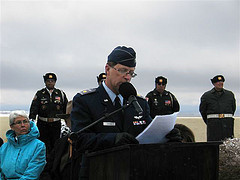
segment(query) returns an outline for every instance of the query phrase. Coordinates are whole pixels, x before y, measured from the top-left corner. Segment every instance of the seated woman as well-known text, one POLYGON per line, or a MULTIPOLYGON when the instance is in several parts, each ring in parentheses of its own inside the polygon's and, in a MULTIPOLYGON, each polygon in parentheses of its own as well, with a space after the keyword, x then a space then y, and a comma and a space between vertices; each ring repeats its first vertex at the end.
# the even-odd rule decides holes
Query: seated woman
POLYGON ((37 139, 40 135, 37 127, 34 122, 30 121, 25 111, 20 110, 16 111, 12 111, 9 116, 9 124, 11 129, 6 132, 7 142, 2 145, 0 149, 0 179, 33 179, 37 180, 39 177, 46 163, 46 149, 45 144, 41 141, 37 139))

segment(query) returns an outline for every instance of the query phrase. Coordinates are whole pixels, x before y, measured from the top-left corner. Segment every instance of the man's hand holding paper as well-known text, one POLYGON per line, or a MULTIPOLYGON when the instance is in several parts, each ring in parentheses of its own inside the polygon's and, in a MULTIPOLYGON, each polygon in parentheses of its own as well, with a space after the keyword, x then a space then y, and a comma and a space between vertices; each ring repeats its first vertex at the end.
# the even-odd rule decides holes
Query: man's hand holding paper
POLYGON ((181 137, 180 133, 178 129, 174 128, 174 125, 176 121, 177 115, 177 113, 173 113, 175 114, 168 115, 156 116, 144 131, 137 136, 136 138, 139 142, 141 144, 160 143, 171 142, 179 142, 181 141, 181 137))

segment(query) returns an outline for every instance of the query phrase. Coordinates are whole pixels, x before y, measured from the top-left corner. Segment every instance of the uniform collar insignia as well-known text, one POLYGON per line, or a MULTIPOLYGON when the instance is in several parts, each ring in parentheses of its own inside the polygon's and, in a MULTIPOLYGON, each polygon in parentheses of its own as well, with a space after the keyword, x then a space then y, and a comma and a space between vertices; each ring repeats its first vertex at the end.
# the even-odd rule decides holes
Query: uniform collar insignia
POLYGON ((134 119, 140 119, 144 116, 141 115, 139 116, 134 116, 134 119))

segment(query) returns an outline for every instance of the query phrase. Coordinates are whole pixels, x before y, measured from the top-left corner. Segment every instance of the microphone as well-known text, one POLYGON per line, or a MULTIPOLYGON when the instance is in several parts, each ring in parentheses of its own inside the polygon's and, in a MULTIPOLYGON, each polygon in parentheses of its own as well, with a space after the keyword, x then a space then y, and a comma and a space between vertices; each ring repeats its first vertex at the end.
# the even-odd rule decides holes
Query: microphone
POLYGON ((128 100, 130 104, 132 103, 135 109, 140 116, 143 112, 143 111, 136 98, 137 92, 133 85, 132 84, 128 82, 125 82, 121 84, 119 88, 119 92, 123 97, 123 98, 128 100))

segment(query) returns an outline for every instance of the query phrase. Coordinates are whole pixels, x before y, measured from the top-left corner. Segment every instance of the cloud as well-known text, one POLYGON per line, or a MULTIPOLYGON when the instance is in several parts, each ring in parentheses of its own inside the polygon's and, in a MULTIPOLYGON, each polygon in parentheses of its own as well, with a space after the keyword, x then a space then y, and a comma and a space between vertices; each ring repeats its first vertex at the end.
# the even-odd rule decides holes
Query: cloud
POLYGON ((138 76, 132 81, 140 94, 144 95, 154 87, 154 78, 159 75, 165 75, 169 80, 168 89, 176 94, 183 104, 198 104, 198 100, 202 93, 212 87, 209 79, 218 74, 223 74, 226 79, 225 87, 235 92, 238 97, 240 95, 239 62, 239 1, 233 1, 120 1, 30 1, 2 1, 1 33, 2 37, 1 46, 1 104, 4 105, 9 102, 18 104, 28 104, 37 90, 44 86, 42 76, 47 72, 56 72, 58 79, 57 86, 67 92, 69 99, 82 89, 96 87, 96 76, 103 71, 108 55, 115 46, 122 45, 131 46, 137 51, 137 70, 138 76), (22 97, 22 93, 27 98, 19 98, 9 101, 11 95, 22 97))

